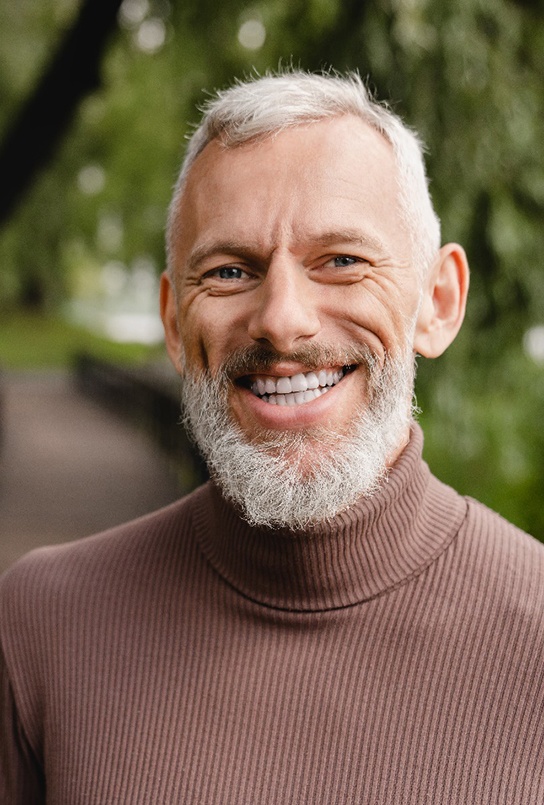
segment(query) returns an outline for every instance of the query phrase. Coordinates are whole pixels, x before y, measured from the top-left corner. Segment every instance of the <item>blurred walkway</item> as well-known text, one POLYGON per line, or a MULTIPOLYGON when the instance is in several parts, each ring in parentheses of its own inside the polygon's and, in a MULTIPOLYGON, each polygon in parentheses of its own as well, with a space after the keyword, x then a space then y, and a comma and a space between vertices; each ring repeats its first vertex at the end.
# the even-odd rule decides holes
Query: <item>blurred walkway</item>
POLYGON ((63 374, 6 374, 0 377, 1 432, 0 437, 0 572, 26 551, 44 544, 67 541, 87 535, 146 513, 179 497, 179 482, 167 459, 147 436, 87 399, 74 390, 68 377, 63 374))

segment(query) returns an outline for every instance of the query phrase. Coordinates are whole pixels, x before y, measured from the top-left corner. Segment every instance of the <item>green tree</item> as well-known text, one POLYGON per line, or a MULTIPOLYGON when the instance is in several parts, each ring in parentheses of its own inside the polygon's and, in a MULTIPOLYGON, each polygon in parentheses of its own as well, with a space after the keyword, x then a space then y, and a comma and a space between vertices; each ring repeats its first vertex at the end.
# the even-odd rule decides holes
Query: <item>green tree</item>
MULTIPOLYGON (((236 0, 218 4, 209 0, 123 0, 116 29, 101 64, 101 88, 87 96, 55 156, 41 174, 0 236, 0 296, 15 298, 24 292, 24 277, 39 274, 52 304, 68 291, 74 276, 88 275, 110 260, 129 265, 145 256, 159 271, 164 262, 163 231, 166 208, 190 123, 199 118, 195 108, 211 90, 227 85, 235 77, 277 68, 280 63, 313 68, 358 69, 378 94, 420 132, 427 144, 431 192, 442 220, 444 240, 457 240, 465 245, 473 273, 467 321, 459 339, 440 361, 420 364, 417 389, 426 433, 426 454, 437 475, 492 505, 520 525, 544 539, 544 511, 540 505, 544 481, 544 432, 540 424, 544 395, 544 285, 542 278, 544 183, 544 31, 542 2, 503 0, 271 0, 249 4, 236 0)), ((0 134, 28 94, 81 6, 73 0, 27 0, 0 8, 3 36, 0 42, 0 134)))

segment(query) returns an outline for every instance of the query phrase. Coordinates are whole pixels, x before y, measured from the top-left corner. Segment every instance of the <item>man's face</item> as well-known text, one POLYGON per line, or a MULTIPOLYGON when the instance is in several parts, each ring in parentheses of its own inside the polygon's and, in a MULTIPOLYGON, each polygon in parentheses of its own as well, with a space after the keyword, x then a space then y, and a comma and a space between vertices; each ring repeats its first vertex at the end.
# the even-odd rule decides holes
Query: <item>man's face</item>
MULTIPOLYGON (((206 371, 215 377, 232 356, 250 347, 261 346, 258 358, 234 362, 228 400, 230 416, 247 440, 256 444, 273 434, 334 431, 345 436, 369 397, 369 368, 362 356, 369 350, 379 369, 388 357, 405 356, 418 308, 420 288, 399 206, 392 147, 375 131, 354 117, 347 116, 287 130, 272 138, 226 150, 215 141, 206 146, 191 169, 179 209, 180 233, 174 257, 176 278, 178 330, 188 372, 206 371)), ((403 440, 389 460, 393 461, 404 445, 403 440)))

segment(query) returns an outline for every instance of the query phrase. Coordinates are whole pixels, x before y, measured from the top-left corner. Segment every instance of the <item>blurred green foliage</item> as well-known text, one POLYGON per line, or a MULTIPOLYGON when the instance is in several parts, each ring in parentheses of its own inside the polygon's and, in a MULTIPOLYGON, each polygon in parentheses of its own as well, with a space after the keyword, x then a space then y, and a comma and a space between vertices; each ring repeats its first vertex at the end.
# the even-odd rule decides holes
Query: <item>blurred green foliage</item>
POLYGON ((3 314, 0 321, 0 369, 19 370, 66 369, 71 367, 77 354, 89 354, 104 361, 133 365, 163 357, 163 348, 131 343, 118 343, 91 333, 87 330, 69 323, 62 317, 50 313, 46 314, 19 310, 3 314))
MULTIPOLYGON (((30 299, 37 288, 43 305, 53 309, 75 289, 82 272, 96 273, 104 263, 115 260, 128 266, 143 258, 152 261, 158 273, 163 264, 163 232, 165 212, 189 127, 199 118, 195 108, 210 90, 230 83, 234 77, 275 68, 281 63, 310 68, 358 69, 378 94, 420 132, 428 147, 428 166, 434 203, 443 223, 443 239, 464 243, 473 272, 467 320, 460 338, 438 362, 421 362, 417 390, 426 437, 426 456, 437 476, 485 502, 544 540, 544 430, 541 424, 544 401, 544 318, 544 149, 544 4, 539 0, 272 0, 250 3, 239 0, 124 0, 118 28, 102 66, 103 88, 84 100, 63 144, 0 236, 0 295, 4 309, 30 299)), ((75 0, 26 0, 18 4, 0 4, 0 137, 79 8, 75 0)))

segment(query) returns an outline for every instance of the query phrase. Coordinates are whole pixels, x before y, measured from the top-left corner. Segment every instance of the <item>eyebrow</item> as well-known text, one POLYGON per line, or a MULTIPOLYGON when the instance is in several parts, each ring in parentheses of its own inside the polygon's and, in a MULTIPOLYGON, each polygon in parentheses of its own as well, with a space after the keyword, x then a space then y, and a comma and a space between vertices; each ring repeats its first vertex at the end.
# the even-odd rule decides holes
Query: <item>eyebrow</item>
POLYGON ((187 262, 187 266, 189 270, 193 270, 199 263, 211 256, 217 254, 223 254, 240 257, 253 258, 257 257, 257 252, 245 243, 232 240, 221 241, 204 243, 196 247, 192 252, 187 262))
POLYGON ((309 236, 309 241, 324 247, 340 244, 354 245, 363 248, 369 248, 375 252, 382 252, 386 250, 385 244, 376 236, 353 229, 347 228, 348 229, 333 230, 323 233, 318 233, 309 236))
MULTIPOLYGON (((304 238, 308 243, 322 247, 328 247, 338 244, 352 245, 361 248, 368 248, 374 252, 383 253, 387 250, 385 245, 378 237, 353 229, 348 228, 317 233, 310 233, 304 238)), ((262 259, 262 254, 246 243, 233 240, 223 240, 215 242, 206 242, 196 247, 191 254, 187 263, 187 268, 191 271, 200 263, 212 255, 221 254, 249 259, 262 259)))

